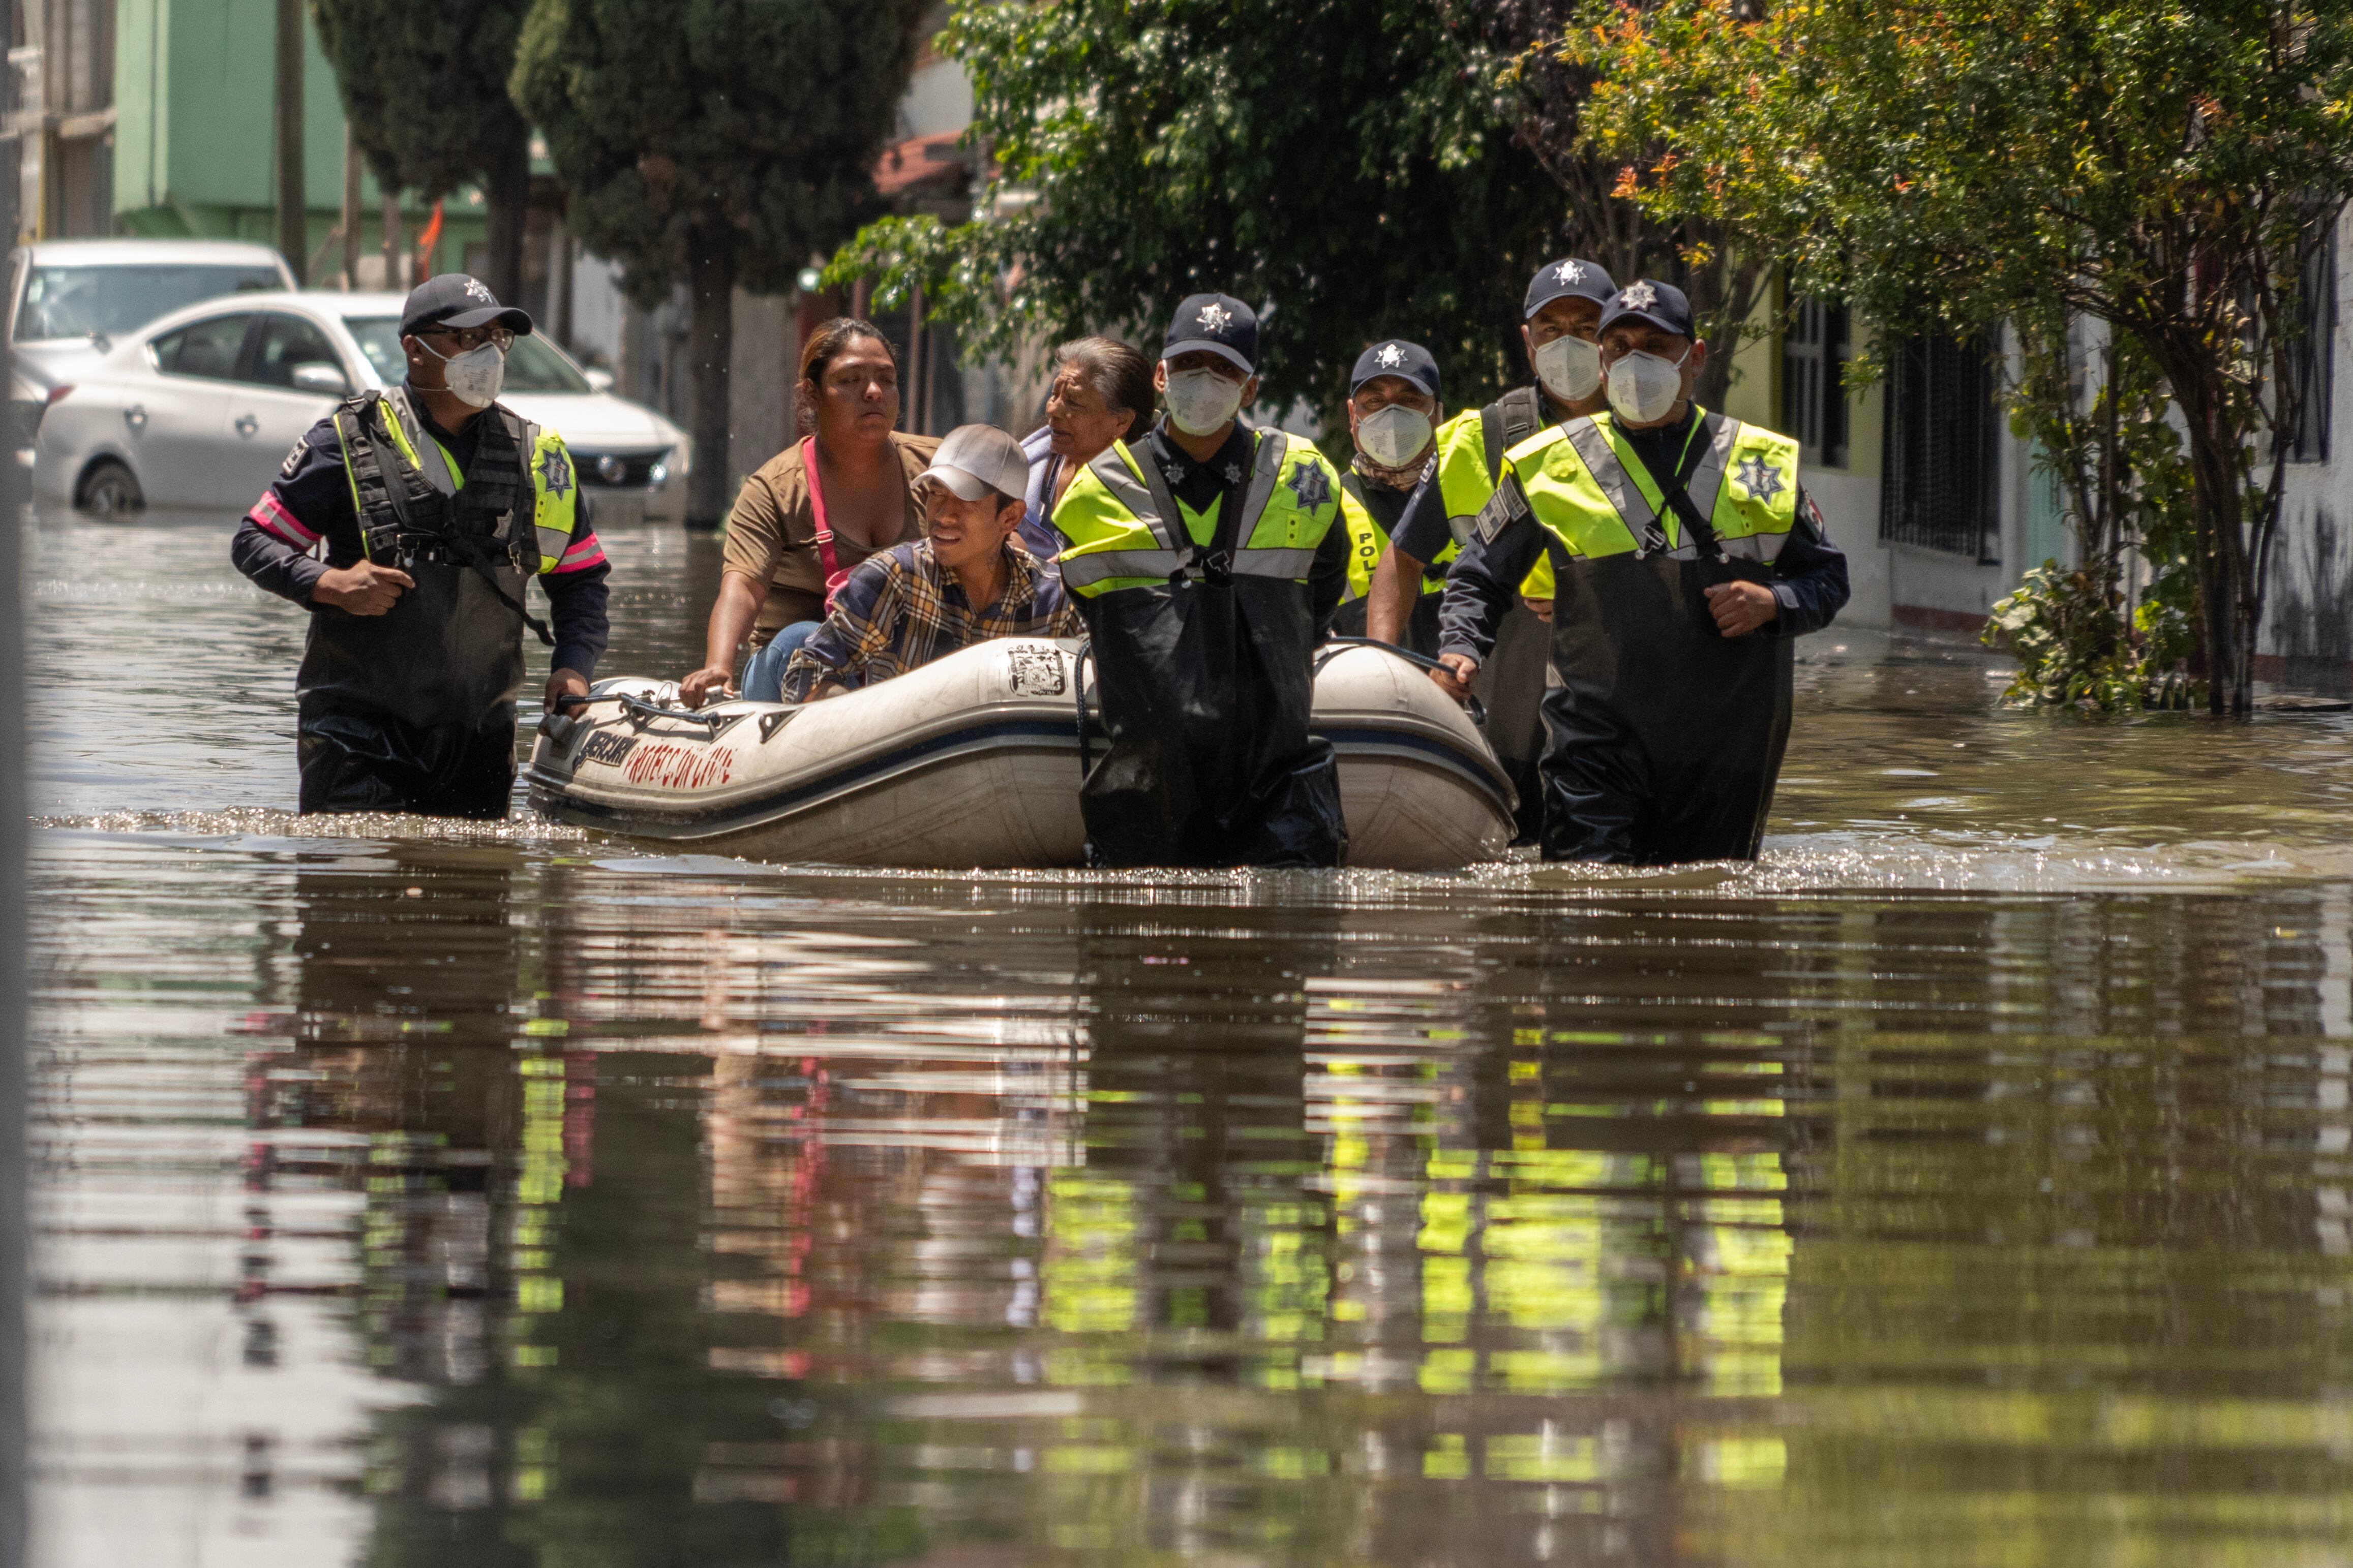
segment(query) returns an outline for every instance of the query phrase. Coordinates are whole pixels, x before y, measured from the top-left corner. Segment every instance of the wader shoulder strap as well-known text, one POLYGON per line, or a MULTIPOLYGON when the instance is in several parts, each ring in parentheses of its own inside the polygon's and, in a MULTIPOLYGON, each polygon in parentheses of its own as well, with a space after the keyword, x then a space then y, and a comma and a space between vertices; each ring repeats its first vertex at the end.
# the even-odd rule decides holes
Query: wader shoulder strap
POLYGON ((399 533, 419 531, 411 504, 406 473, 399 469, 388 479, 376 432, 383 395, 372 390, 343 401, 332 416, 353 488, 364 557, 373 560, 393 553, 399 533))
POLYGON ((1697 551, 1724 560, 1725 552, 1712 526, 1712 514, 1722 489, 1728 458, 1741 428, 1741 422, 1721 415, 1704 412, 1673 474, 1651 476, 1668 506, 1673 510, 1697 551))
POLYGON ((384 395, 387 416, 400 420, 427 482, 444 498, 456 497, 462 487, 462 477, 451 471, 447 456, 439 444, 426 432, 424 425, 408 395, 405 383, 384 395))
POLYGON ((1589 417, 1572 420, 1563 426, 1565 436, 1587 470, 1617 511, 1621 521, 1637 541, 1639 555, 1668 551, 1670 545, 1655 511, 1600 428, 1589 417))
POLYGON ((1482 433, 1488 479, 1491 488, 1499 482, 1504 458, 1508 449, 1535 434, 1544 423, 1542 395, 1535 387, 1514 388, 1481 410, 1482 433))

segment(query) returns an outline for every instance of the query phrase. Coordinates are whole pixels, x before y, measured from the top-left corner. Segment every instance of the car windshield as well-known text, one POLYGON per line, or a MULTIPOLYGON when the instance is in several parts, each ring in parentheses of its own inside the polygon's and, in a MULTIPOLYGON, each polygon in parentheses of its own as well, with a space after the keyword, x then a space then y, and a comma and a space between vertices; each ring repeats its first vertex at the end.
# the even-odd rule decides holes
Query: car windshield
MULTIPOLYGON (((536 334, 516 338, 508 354, 502 390, 512 393, 584 395, 594 391, 578 371, 550 343, 536 334)), ((396 317, 346 318, 346 324, 379 378, 390 386, 405 380, 406 370, 396 317)))
POLYGON ((275 268, 265 265, 210 265, 151 263, 32 267, 16 321, 15 340, 24 342, 77 338, 95 332, 111 335, 131 331, 169 312, 208 299, 242 292, 281 289, 285 280, 275 268))

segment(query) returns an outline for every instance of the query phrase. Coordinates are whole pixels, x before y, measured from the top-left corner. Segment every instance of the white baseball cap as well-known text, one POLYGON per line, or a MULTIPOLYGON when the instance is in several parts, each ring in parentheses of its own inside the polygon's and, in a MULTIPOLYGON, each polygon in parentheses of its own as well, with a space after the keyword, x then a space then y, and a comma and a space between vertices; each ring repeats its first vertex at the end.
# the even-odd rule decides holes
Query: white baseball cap
POLYGON ((1022 500, 1028 486, 1029 464, 1018 442, 1003 430, 985 423, 959 426, 946 436, 935 452, 932 463, 916 480, 936 479, 962 500, 974 501, 991 489, 1006 500, 1022 500))

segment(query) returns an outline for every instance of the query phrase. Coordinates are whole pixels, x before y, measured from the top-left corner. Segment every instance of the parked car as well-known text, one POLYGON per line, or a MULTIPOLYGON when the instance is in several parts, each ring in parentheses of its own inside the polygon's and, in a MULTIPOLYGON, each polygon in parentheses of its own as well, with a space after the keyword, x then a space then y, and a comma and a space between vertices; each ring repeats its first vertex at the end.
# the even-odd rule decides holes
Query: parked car
POLYGON ((16 374, 9 395, 9 430, 21 461, 30 462, 34 437, 51 394, 110 352, 115 339, 187 304, 241 292, 290 290, 295 280, 280 255, 267 246, 247 242, 106 238, 37 243, 12 251, 7 311, 16 374))
MULTIPOLYGON (((395 385, 406 373, 398 334, 399 294, 314 291, 254 294, 184 308, 125 336, 51 397, 37 442, 35 500, 111 518, 151 507, 237 512, 252 504, 301 434, 353 391, 395 385)), ((659 415, 610 395, 548 339, 537 333, 515 340, 501 400, 519 414, 565 436, 599 528, 646 521, 682 522, 691 445, 685 433, 659 415)))

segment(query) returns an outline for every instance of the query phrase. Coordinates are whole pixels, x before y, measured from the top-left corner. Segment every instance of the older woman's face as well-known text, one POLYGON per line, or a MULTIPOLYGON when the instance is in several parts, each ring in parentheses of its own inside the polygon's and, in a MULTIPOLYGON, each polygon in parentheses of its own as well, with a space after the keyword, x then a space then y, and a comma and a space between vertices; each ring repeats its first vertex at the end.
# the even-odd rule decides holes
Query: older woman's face
POLYGON ((1083 464, 1108 448, 1127 428, 1132 416, 1126 411, 1112 409, 1083 372, 1068 367, 1057 374, 1045 406, 1052 452, 1066 460, 1083 464))

